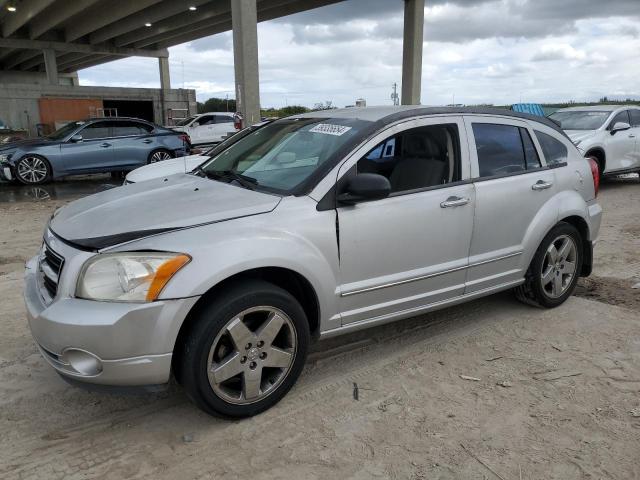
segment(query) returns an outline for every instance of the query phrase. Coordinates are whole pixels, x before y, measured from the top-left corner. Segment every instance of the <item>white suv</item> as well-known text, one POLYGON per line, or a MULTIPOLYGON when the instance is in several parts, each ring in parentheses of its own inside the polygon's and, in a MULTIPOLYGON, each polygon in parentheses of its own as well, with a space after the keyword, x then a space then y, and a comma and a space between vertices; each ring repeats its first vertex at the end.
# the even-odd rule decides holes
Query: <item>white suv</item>
POLYGON ((585 156, 595 158, 598 162, 601 175, 615 175, 629 173, 640 172, 640 107, 631 105, 617 106, 596 105, 598 106, 577 107, 558 110, 549 117, 559 123, 561 127, 585 156))
POLYGON ((226 135, 235 131, 234 124, 234 114, 230 112, 209 112, 189 117, 179 122, 175 127, 170 127, 174 130, 187 133, 191 139, 193 145, 214 143, 221 142, 226 135))

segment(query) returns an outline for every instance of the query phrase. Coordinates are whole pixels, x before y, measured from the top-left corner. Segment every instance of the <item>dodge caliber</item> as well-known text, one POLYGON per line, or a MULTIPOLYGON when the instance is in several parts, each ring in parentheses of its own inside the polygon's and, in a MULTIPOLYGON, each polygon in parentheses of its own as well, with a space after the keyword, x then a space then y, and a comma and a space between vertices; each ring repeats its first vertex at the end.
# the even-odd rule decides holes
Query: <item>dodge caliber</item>
POLYGON ((525 302, 544 309, 559 306, 571 295, 578 278, 591 272, 593 245, 600 227, 601 209, 596 200, 598 172, 596 164, 582 157, 569 138, 550 120, 502 110, 407 107, 371 107, 308 113, 276 121, 256 129, 219 152, 191 173, 170 175, 120 187, 75 201, 54 213, 45 230, 41 252, 27 263, 25 297, 31 331, 44 358, 62 377, 76 384, 155 389, 175 377, 195 404, 208 413, 230 417, 249 417, 274 405, 292 388, 304 365, 310 342, 406 318, 508 289, 525 302))

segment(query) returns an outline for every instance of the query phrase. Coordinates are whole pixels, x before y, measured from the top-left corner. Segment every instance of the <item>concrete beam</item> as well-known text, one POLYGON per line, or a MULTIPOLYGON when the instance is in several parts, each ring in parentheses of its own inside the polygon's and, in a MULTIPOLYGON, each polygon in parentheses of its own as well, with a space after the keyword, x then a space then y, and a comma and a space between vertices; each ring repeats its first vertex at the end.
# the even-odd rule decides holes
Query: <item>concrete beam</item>
POLYGON ((40 49, 38 50, 52 49, 61 52, 92 53, 99 54, 123 56, 135 56, 152 57, 169 56, 166 49, 151 50, 114 47, 106 44, 96 45, 92 45, 80 43, 72 43, 52 41, 22 39, 6 38, 0 38, 0 48, 31 49, 40 49))
POLYGON ((232 5, 232 14, 236 99, 237 107, 242 114, 246 126, 252 125, 260 121, 260 105, 258 59, 257 20, 257 0, 233 0, 232 5))
POLYGON ((103 42, 139 29, 151 30, 159 22, 167 20, 170 22, 180 23, 180 18, 184 18, 190 21, 202 18, 202 10, 200 7, 210 2, 210 0, 191 0, 187 3, 180 1, 170 0, 140 11, 127 17, 113 24, 102 28, 90 34, 89 38, 89 42, 93 44, 103 42), (195 11, 189 11, 188 6, 194 6, 199 8, 195 11), (143 27, 146 22, 152 23, 152 27, 143 27))
MULTIPOLYGON (((3 68, 8 70, 13 69, 19 65, 25 62, 37 57, 41 58, 41 50, 34 49, 32 50, 20 50, 15 53, 5 61, 3 63, 3 68)), ((13 50, 16 51, 17 49, 13 50)))
POLYGON ((54 85, 59 85, 57 61, 55 50, 48 49, 43 51, 45 67, 46 74, 49 84, 54 85))
POLYGON ((35 39, 61 24, 68 19, 95 4, 99 0, 76 0, 61 4, 59 2, 51 8, 47 9, 43 14, 35 18, 29 25, 29 39, 35 39))
POLYGON ((29 0, 19 3, 17 11, 5 16, 2 27, 2 35, 6 37, 10 36, 29 21, 54 2, 54 0, 29 0))
POLYGON ((167 90, 171 89, 170 76, 169 62, 168 57, 158 57, 159 64, 160 84, 162 90, 167 90))
POLYGON ((211 19, 223 14, 228 14, 230 20, 230 0, 222 0, 208 5, 194 12, 186 12, 168 19, 155 23, 150 27, 144 27, 143 24, 139 24, 139 28, 122 35, 115 39, 114 44, 118 46, 123 46, 135 44, 137 42, 147 45, 153 44, 153 41, 145 41, 169 33, 189 31, 193 29, 197 29, 204 25, 211 19))
POLYGON ((117 60, 122 57, 117 56, 102 55, 98 56, 92 56, 88 59, 78 61, 67 65, 63 70, 65 73, 76 72, 76 71, 117 60))
POLYGON ((405 0, 404 12, 403 55, 401 102, 404 105, 417 105, 421 103, 422 58, 423 44, 424 12, 424 0, 405 0))
POLYGON ((82 21, 76 21, 67 26, 65 30, 65 41, 70 42, 99 29, 116 22, 137 12, 160 2, 162 0, 110 0, 107 2, 101 2, 91 9, 83 16, 82 21))

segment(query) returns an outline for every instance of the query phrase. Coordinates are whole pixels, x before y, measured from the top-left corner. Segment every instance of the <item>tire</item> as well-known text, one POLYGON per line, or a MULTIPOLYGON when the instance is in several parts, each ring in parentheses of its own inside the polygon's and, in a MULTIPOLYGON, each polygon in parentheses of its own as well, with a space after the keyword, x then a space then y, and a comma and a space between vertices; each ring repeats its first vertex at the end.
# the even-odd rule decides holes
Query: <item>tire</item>
POLYGON ((155 163, 169 159, 173 157, 170 151, 165 149, 158 149, 150 153, 148 157, 147 164, 155 163))
POLYGON ((237 418, 253 416, 275 405, 292 387, 302 371, 306 358, 310 339, 309 324, 303 309, 295 298, 286 291, 270 283, 259 280, 247 280, 216 293, 214 300, 197 312, 193 322, 177 348, 178 359, 174 365, 181 383, 190 399, 205 412, 217 416, 237 418))
POLYGON ((546 235, 537 250, 525 276, 525 283, 515 289, 516 297, 521 301, 530 305, 543 308, 553 308, 559 306, 573 293, 582 268, 583 260, 583 241, 577 229, 568 223, 560 222, 546 235), (562 252, 566 239, 569 250, 566 254, 562 252), (556 262, 552 262, 555 256, 551 250, 552 244, 555 248, 556 262))
POLYGON ((47 159, 38 155, 29 154, 24 156, 16 163, 15 170, 16 178, 21 184, 28 185, 38 185, 46 183, 50 181, 52 177, 52 169, 47 159))

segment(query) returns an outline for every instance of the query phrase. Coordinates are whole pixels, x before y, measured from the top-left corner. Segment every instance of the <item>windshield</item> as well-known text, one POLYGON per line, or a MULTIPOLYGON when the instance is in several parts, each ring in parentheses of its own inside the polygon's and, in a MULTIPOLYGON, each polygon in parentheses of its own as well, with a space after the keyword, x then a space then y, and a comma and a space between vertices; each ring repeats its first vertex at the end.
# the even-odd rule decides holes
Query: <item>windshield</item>
POLYGON ((185 119, 176 122, 175 126, 184 126, 186 125, 195 119, 195 116, 192 116, 185 119))
POLYGON ((371 122, 348 118, 294 118, 279 120, 249 133, 206 163, 200 168, 204 173, 214 178, 237 179, 237 174, 254 182, 256 188, 283 194, 288 194, 317 171, 331 158, 335 152, 347 143, 371 122))
POLYGON ((557 111, 548 117, 558 122, 559 122, 563 130, 595 130, 599 128, 605 123, 611 112, 603 111, 557 111))
POLYGON ((72 133, 78 128, 84 124, 84 122, 71 122, 62 127, 46 137, 47 138, 53 140, 61 140, 63 139, 72 133))

